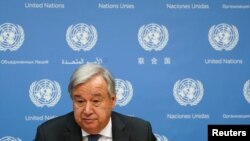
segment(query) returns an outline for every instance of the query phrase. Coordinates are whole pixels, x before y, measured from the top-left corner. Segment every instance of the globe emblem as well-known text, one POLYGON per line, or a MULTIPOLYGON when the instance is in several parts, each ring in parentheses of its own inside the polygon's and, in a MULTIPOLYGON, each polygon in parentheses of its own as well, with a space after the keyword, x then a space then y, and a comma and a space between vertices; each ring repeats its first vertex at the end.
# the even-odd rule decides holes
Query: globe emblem
POLYGON ((144 48, 147 51, 153 51, 151 50, 159 51, 163 49, 166 45, 169 39, 169 36, 167 28, 164 26, 162 26, 157 24, 151 23, 153 24, 144 25, 141 27, 140 28, 138 32, 138 39, 139 43, 143 49, 144 48))
POLYGON ((120 106, 126 106, 130 101, 133 95, 133 89, 131 83, 129 81, 125 81, 121 79, 115 79, 115 84, 116 84, 115 88, 116 92, 116 104, 120 106))
POLYGON ((216 26, 215 25, 210 28, 208 37, 211 45, 214 49, 220 51, 224 50, 229 51, 233 49, 237 44, 239 39, 239 35, 238 31, 236 27, 232 25, 233 26, 231 26, 227 24, 223 23, 216 26))
POLYGON ((173 92, 176 100, 180 105, 184 106, 189 105, 193 106, 198 104, 202 98, 203 96, 203 87, 201 83, 201 82, 193 80, 193 79, 188 78, 181 81, 180 80, 175 83, 173 92))
POLYGON ((88 51, 92 49, 96 43, 97 41, 97 32, 94 26, 85 24, 84 23, 80 23, 76 25, 71 25, 67 30, 66 36, 66 40, 68 44, 73 50, 78 51, 82 50, 84 51, 88 51))
POLYGON ((249 80, 247 81, 246 81, 244 85, 243 92, 245 98, 250 105, 250 80, 249 80))
POLYGON ((168 141, 167 137, 159 135, 160 134, 154 134, 157 140, 158 141, 168 141))
POLYGON ((0 26, 0 51, 7 51, 5 50, 15 51, 20 48, 23 43, 24 39, 24 32, 21 26, 12 24, 13 23, 5 23, 1 25, 0 26))
POLYGON ((0 141, 22 141, 22 140, 18 138, 16 140, 14 137, 8 136, 6 136, 2 138, 1 137, 0 141))
POLYGON ((46 79, 43 79, 37 82, 36 81, 31 84, 29 94, 31 101, 38 107, 42 107, 46 106, 49 107, 53 107, 59 100, 61 96, 61 92, 60 85, 55 80, 54 82, 50 80, 46 79))

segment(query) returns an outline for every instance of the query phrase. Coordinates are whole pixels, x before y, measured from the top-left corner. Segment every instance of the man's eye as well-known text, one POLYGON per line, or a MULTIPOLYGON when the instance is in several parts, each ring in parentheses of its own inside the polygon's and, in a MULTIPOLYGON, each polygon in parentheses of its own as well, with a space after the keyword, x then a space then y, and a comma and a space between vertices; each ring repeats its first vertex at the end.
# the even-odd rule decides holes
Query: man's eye
POLYGON ((78 106, 80 107, 85 105, 86 101, 82 100, 75 100, 74 103, 78 106))
POLYGON ((99 106, 101 102, 102 101, 98 99, 94 99, 93 101, 92 99, 92 103, 96 106, 99 106))
POLYGON ((100 100, 93 100, 94 103, 96 103, 100 102, 100 100))
POLYGON ((85 101, 81 100, 76 100, 77 103, 83 103, 85 101))

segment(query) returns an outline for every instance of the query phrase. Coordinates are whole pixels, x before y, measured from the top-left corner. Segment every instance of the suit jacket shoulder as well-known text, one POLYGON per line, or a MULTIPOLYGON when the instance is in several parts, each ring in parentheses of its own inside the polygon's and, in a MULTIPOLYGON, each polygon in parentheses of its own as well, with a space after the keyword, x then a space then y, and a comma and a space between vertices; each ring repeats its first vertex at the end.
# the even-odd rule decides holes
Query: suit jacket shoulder
POLYGON ((37 133, 35 139, 35 141, 58 141, 62 140, 71 141, 69 140, 81 141, 81 130, 79 126, 75 123, 73 112, 70 112, 70 113, 47 121, 40 125, 37 129, 37 133))
POLYGON ((112 115, 112 123, 113 137, 114 141, 156 141, 156 139, 152 131, 152 129, 151 124, 147 121, 140 118, 123 115, 119 113, 115 112, 113 112, 112 115))

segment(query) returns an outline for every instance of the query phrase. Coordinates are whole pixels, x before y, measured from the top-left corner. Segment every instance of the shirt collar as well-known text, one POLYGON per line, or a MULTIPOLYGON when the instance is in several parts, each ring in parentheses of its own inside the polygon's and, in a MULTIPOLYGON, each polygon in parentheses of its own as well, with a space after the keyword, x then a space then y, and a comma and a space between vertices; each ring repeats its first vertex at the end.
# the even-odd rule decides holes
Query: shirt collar
MULTIPOLYGON (((108 123, 104 129, 100 131, 101 132, 97 134, 100 134, 102 136, 109 137, 107 138, 112 138, 112 124, 111 117, 108 123)), ((82 129, 81 128, 82 136, 85 137, 89 135, 89 133, 88 133, 82 129)))

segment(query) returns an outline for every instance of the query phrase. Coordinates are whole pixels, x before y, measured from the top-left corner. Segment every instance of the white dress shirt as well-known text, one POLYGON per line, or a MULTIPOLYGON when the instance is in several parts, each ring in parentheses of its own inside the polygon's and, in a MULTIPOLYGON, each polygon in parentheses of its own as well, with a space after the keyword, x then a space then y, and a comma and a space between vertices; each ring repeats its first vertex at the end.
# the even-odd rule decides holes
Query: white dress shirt
MULTIPOLYGON (((105 128, 99 133, 101 135, 99 139, 97 140, 100 141, 112 141, 112 126, 111 117, 109 121, 109 122, 105 128)), ((81 132, 82 130, 83 141, 88 141, 88 137, 86 137, 90 134, 88 133, 82 129, 81 132)))

